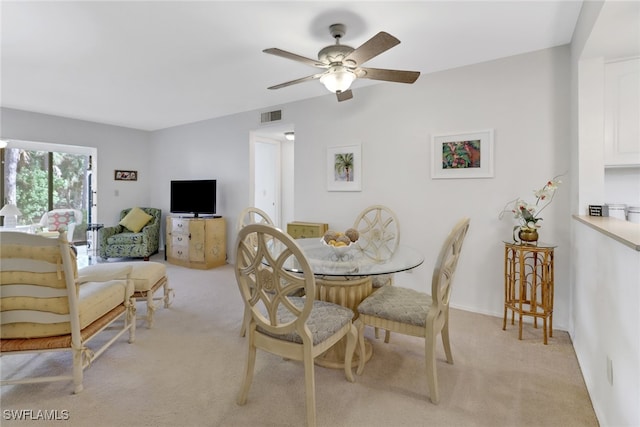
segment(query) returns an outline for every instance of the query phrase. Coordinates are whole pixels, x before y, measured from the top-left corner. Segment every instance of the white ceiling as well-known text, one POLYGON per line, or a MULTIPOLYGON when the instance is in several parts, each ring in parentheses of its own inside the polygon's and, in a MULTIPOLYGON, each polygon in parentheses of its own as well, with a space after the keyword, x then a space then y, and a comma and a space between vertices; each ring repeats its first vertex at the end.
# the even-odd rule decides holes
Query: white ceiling
MULTIPOLYGON (((386 31, 400 39, 402 43, 365 64, 372 67, 421 71, 421 79, 429 79, 428 73, 570 43, 582 1, 374 1, 329 2, 291 1, 194 1, 118 2, 114 1, 36 2, 3 0, 1 8, 1 106, 146 130, 154 130, 255 109, 261 109, 316 96, 331 96, 317 80, 275 90, 266 90, 268 86, 316 73, 316 68, 261 52, 264 48, 277 47, 313 59, 322 47, 334 43, 327 28, 334 23, 347 24, 347 32, 341 43, 357 47, 379 31, 386 31)), ((358 80, 352 86, 355 98, 362 84, 399 84, 358 80)))

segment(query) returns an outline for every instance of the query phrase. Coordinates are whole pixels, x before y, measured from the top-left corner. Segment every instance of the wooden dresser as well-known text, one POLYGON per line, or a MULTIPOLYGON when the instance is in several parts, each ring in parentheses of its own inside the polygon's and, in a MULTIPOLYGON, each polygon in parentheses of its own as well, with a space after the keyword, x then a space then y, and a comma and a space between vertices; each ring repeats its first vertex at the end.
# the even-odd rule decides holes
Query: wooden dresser
POLYGON ((172 264, 179 265, 190 268, 209 269, 226 264, 226 223, 224 218, 192 218, 168 217, 166 231, 167 253, 167 261, 172 264))
POLYGON ((287 224, 287 233, 295 239, 304 238, 317 237, 321 237, 325 234, 328 229, 328 224, 324 223, 300 222, 296 221, 287 224))

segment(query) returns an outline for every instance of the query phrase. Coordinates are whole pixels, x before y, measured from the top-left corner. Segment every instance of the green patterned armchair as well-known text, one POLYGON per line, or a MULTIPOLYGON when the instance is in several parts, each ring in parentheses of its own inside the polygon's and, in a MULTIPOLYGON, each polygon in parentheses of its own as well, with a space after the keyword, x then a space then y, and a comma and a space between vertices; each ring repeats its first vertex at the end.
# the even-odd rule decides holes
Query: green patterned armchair
POLYGON ((149 260, 150 255, 157 253, 159 248, 159 244, 161 219, 161 210, 154 208, 132 208, 122 210, 120 214, 120 221, 118 225, 111 227, 105 227, 99 230, 99 256, 104 259, 125 257, 130 258, 144 258, 145 262, 149 260), (133 231, 122 224, 129 225, 128 219, 132 216, 126 217, 132 210, 140 212, 140 210, 152 217, 138 232, 135 232, 137 227, 132 227, 133 231))

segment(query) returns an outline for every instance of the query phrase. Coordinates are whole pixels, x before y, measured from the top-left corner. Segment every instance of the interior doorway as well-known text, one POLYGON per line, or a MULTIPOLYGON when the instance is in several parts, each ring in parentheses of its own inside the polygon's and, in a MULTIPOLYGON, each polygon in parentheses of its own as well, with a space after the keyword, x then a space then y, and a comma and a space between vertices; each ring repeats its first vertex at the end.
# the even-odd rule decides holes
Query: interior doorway
POLYGON ((293 221, 293 208, 294 186, 293 174, 294 162, 294 141, 285 139, 285 132, 293 132, 293 125, 279 125, 262 128, 251 133, 250 142, 251 146, 250 151, 250 204, 266 212, 278 227, 283 228, 286 223, 293 221))
POLYGON ((254 145, 255 161, 254 190, 254 206, 259 209, 263 210, 274 222, 276 226, 280 226, 280 144, 278 141, 268 140, 258 137, 254 145))

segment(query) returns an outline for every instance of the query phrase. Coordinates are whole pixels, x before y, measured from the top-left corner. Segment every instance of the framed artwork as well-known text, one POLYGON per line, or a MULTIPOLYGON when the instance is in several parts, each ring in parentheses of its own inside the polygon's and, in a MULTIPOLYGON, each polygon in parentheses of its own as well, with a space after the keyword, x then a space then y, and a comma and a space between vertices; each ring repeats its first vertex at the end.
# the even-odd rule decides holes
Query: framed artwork
POLYGON ((432 155, 431 178, 436 179, 461 178, 490 178, 494 177, 493 158, 493 129, 472 132, 436 135, 432 136, 432 155))
POLYGON ((115 170, 115 174, 114 178, 115 180, 126 181, 137 181, 137 171, 133 171, 115 170))
POLYGON ((361 144, 336 147, 331 147, 327 149, 327 185, 328 191, 361 191, 362 166, 361 149, 361 144))

